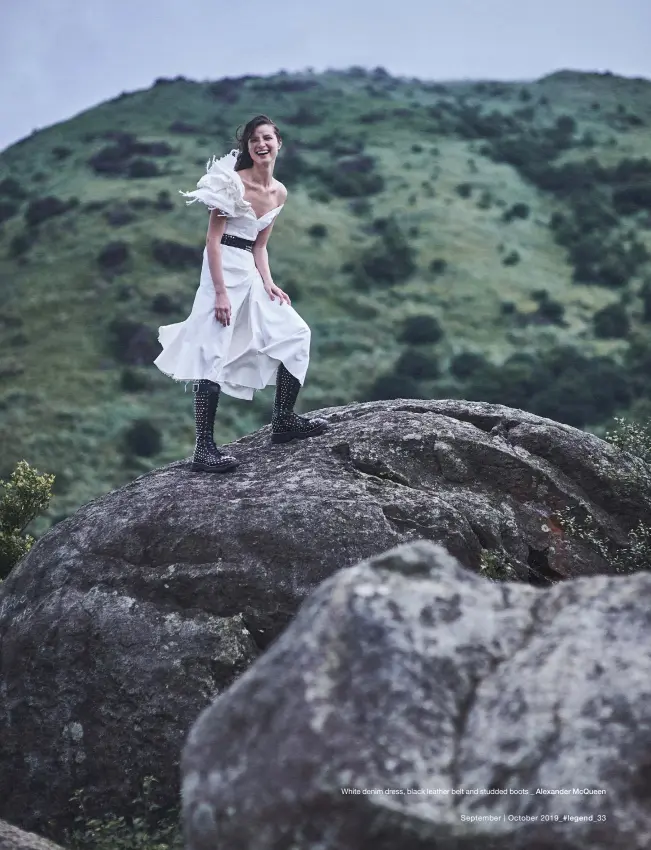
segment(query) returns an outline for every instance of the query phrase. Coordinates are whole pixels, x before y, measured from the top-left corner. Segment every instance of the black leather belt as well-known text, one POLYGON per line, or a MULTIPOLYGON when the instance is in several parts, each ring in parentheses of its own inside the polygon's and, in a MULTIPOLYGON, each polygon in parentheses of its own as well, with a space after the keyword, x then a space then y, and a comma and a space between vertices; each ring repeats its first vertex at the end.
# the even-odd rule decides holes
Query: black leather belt
POLYGON ((252 252, 253 248, 254 242, 237 236, 225 233, 221 239, 221 243, 227 245, 252 252))

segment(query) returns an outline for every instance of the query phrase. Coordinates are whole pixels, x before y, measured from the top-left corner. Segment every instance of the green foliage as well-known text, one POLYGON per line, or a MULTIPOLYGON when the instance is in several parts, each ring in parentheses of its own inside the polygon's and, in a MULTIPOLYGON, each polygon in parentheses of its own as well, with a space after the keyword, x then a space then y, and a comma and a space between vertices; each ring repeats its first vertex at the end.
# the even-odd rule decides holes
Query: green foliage
POLYGON ((427 314, 408 316, 404 321, 399 339, 403 342, 413 345, 436 343, 442 339, 443 333, 439 320, 434 316, 427 314))
MULTIPOLYGON (((477 398, 513 405, 582 427, 598 427, 651 401, 651 292, 645 207, 651 167, 636 115, 644 119, 650 84, 612 77, 599 80, 600 110, 576 107, 576 80, 527 85, 532 100, 519 101, 520 84, 493 83, 437 85, 361 70, 240 77, 202 84, 177 79, 159 80, 153 89, 123 96, 22 141, 0 154, 0 202, 17 211, 0 227, 0 281, 4 313, 25 317, 20 329, 0 324, 0 359, 3 453, 9 466, 28 455, 39 468, 69 471, 67 491, 56 496, 56 518, 66 516, 82 503, 128 481, 135 472, 188 455, 193 440, 191 396, 155 369, 157 325, 184 320, 199 276, 206 210, 186 209, 177 192, 194 184, 209 157, 235 147, 234 128, 263 108, 278 122, 284 142, 276 173, 287 185, 292 199, 277 222, 270 251, 274 277, 300 304, 298 309, 313 330, 315 353, 301 404, 308 410, 337 401, 418 396, 477 398), (616 288, 628 313, 630 331, 622 337, 602 336, 593 316, 608 300, 590 288, 572 293, 572 282, 616 288), (122 465, 114 461, 125 448, 125 431, 139 418, 154 422, 166 439, 159 453, 148 457, 129 452, 122 465), (98 254, 115 241, 128 246, 128 260, 98 271, 98 254), (437 378, 412 377, 372 364, 385 363, 434 375, 435 360, 441 373, 437 378), (140 159, 153 163, 159 176, 133 183, 140 159), (59 197, 58 213, 43 218, 36 201, 59 197), (328 234, 315 227, 312 239, 294 237, 323 220, 328 234), (63 185, 80 198, 78 210, 60 193, 63 185), (544 209, 554 212, 547 231, 537 223, 544 209), (455 186, 470 186, 471 200, 459 201, 455 186), (512 248, 522 254, 521 264, 508 271, 501 264, 516 261, 512 248), (612 127, 612 100, 625 106, 612 127), (407 346, 432 358, 420 366, 407 346), (436 343, 435 313, 446 332, 436 343), (508 241, 503 218, 512 222, 508 241)), ((234 402, 219 411, 219 441, 235 440, 259 425, 258 406, 234 402)), ((267 412, 272 391, 260 402, 267 412)))
POLYGON ((129 249, 127 244, 123 242, 113 242, 106 245, 98 255, 97 260, 99 267, 106 271, 114 271, 124 266, 129 257, 129 249))
POLYGON ((607 305, 595 313, 593 318, 594 324, 595 335, 600 338, 613 339, 626 337, 630 331, 631 325, 625 306, 618 302, 613 304, 607 305))
POLYGON ((628 531, 626 543, 622 545, 615 545, 603 534, 591 514, 584 509, 567 508, 556 513, 556 519, 565 534, 583 541, 615 569, 619 574, 628 574, 651 569, 651 526, 641 521, 628 531))
POLYGON ((511 560, 507 553, 503 551, 486 549, 482 549, 480 557, 480 574, 491 581, 495 582, 514 581, 518 580, 518 576, 514 568, 510 562, 511 560))
POLYGON ((172 240, 155 240, 152 244, 152 256, 159 264, 169 269, 176 270, 181 270, 195 268, 200 264, 202 251, 194 246, 186 245, 178 243, 172 240))
POLYGON ((45 197, 32 201, 28 206, 25 215, 26 224, 30 227, 35 227, 50 218, 61 215, 68 211, 70 206, 56 197, 45 197))
POLYGON ((503 213, 503 220, 508 223, 516 219, 521 219, 523 220, 528 218, 530 214, 530 208, 527 204, 519 202, 515 204, 503 213))
POLYGON ((617 416, 614 420, 614 427, 606 432, 605 439, 614 446, 620 450, 641 459, 646 463, 651 464, 651 423, 625 419, 617 416))
POLYGON ((327 235, 327 230, 326 226, 320 223, 317 223, 312 225, 308 228, 308 232, 311 237, 318 239, 324 239, 327 235))
POLYGON ((15 203, 8 201, 0 201, 0 224, 10 219, 18 214, 20 207, 15 203))
POLYGON ((73 829, 69 830, 65 838, 65 843, 68 850, 182 850, 183 844, 178 811, 165 811, 156 803, 154 786, 157 782, 152 776, 144 779, 142 792, 132 804, 133 815, 127 816, 119 816, 108 814, 100 818, 90 816, 88 809, 88 797, 82 792, 75 793, 70 801, 78 811, 73 829))
POLYGON ((394 367, 395 374, 398 376, 416 379, 431 379, 439 377, 440 373, 439 359, 434 353, 421 350, 417 348, 405 348, 400 355, 394 367))
POLYGON ((126 430, 124 435, 125 445, 128 453, 140 457, 151 457, 159 453, 162 447, 162 435, 159 429, 147 419, 134 420, 126 430))
POLYGON ((404 283, 408 277, 414 273, 416 266, 413 248, 395 220, 389 220, 380 237, 361 255, 356 272, 355 285, 361 289, 371 289, 377 286, 390 287, 400 283, 404 283))
POLYGON ((519 252, 515 250, 512 250, 504 257, 503 261, 503 265, 508 266, 512 266, 516 265, 520 262, 521 258, 519 252))
POLYGON ((29 550, 34 542, 34 538, 24 532, 31 522, 48 507, 52 494, 52 488, 55 479, 53 475, 41 474, 24 460, 18 463, 9 480, 0 482, 1 495, 0 500, 0 580, 6 577, 14 566, 29 550))

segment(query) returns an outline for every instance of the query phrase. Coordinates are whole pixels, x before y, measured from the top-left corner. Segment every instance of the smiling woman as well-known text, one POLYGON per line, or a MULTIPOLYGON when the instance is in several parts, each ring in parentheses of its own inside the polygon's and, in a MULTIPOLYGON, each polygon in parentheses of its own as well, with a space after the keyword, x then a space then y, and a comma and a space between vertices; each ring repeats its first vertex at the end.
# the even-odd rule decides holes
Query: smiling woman
POLYGON ((219 159, 213 158, 195 190, 182 193, 190 204, 199 201, 211 210, 199 286, 190 315, 184 322, 159 328, 159 340, 163 348, 154 365, 176 381, 193 381, 196 435, 192 470, 218 473, 236 468, 238 460, 219 451, 214 441, 214 421, 221 391, 235 397, 251 400, 255 391, 274 384, 276 388, 271 441, 277 443, 320 435, 327 429, 323 419, 307 419, 294 414, 294 406, 309 364, 310 328, 291 306, 289 296, 274 283, 270 270, 267 245, 275 220, 285 205, 287 190, 272 174, 282 140, 276 126, 267 116, 259 115, 247 123, 239 139, 239 149, 219 159))

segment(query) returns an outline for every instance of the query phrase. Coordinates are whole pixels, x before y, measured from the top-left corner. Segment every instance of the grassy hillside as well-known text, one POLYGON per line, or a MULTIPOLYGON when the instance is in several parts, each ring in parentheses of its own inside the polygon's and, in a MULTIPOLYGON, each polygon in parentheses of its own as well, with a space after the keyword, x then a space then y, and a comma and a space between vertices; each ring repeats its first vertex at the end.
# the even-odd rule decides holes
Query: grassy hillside
MULTIPOLYGON (((207 218, 204 208, 186 206, 177 189, 193 189, 210 156, 234 147, 233 130, 258 111, 272 115, 286 140, 277 171, 291 196, 275 227, 270 252, 273 274, 313 329, 313 357, 301 408, 388 397, 461 397, 502 402, 597 431, 618 414, 646 416, 651 398, 651 159, 651 82, 564 71, 527 85, 490 82, 433 84, 355 68, 340 72, 231 79, 201 84, 182 79, 160 80, 149 90, 122 95, 69 121, 33 135, 0 154, 0 428, 3 478, 21 457, 58 477, 48 523, 62 518, 84 502, 157 465, 189 455, 193 444, 192 395, 153 368, 158 325, 184 320, 193 302, 207 218)), ((267 422, 274 394, 270 388, 250 403, 225 398, 218 418, 223 443, 267 422)))

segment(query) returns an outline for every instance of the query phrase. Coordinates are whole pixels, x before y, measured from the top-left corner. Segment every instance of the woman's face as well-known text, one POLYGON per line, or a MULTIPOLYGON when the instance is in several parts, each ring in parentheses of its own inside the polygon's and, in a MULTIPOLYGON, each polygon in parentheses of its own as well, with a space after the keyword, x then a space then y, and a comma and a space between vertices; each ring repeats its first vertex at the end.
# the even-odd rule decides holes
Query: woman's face
POLYGON ((248 143, 248 149, 254 163, 258 162, 260 163, 272 161, 276 158, 280 145, 274 129, 270 124, 264 124, 257 127, 254 131, 248 143))

